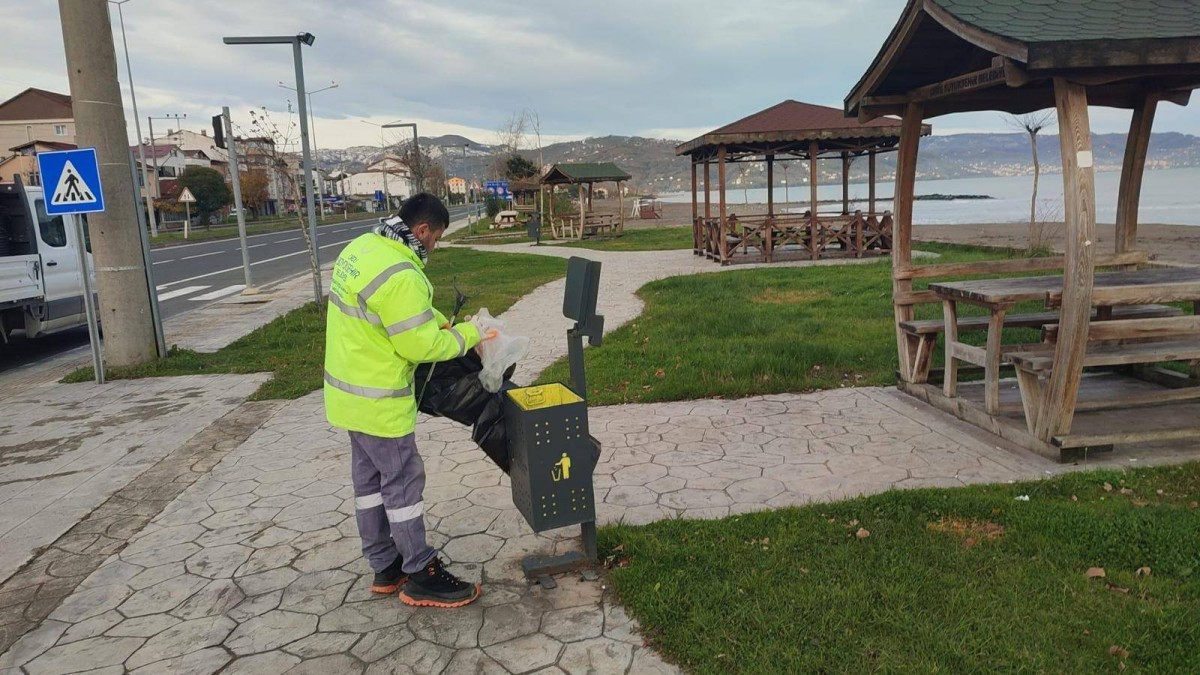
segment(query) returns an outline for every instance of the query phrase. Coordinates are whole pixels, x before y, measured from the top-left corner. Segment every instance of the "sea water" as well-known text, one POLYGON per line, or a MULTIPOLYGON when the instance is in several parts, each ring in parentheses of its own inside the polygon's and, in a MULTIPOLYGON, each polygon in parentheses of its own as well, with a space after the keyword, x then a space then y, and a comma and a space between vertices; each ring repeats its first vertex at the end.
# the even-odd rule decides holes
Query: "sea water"
MULTIPOLYGON (((1029 176, 985 177, 916 181, 916 195, 986 195, 993 199, 981 200, 967 199, 944 201, 919 200, 914 203, 914 221, 920 224, 966 224, 1028 222, 1033 178, 1029 176)), ((1200 225, 1200 168, 1146 170, 1143 182, 1139 210, 1139 223, 1200 225)), ((1063 220, 1063 187, 1062 174, 1044 174, 1040 178, 1036 219, 1040 221, 1054 222, 1063 220)), ((1120 172, 1098 172, 1096 176, 1096 196, 1097 222, 1114 223, 1120 172)), ((744 190, 734 187, 726 190, 727 209, 733 213, 746 204, 764 204, 767 199, 767 189, 761 188, 744 190)), ((878 210, 890 209, 894 184, 891 180, 877 183, 878 210)), ((868 185, 850 184, 851 209, 866 209, 868 185)), ((841 185, 818 186, 818 199, 823 200, 841 200, 841 185)), ((789 185, 786 192, 794 204, 808 199, 807 184, 789 185)), ((662 200, 672 202, 691 202, 691 193, 665 195, 662 200)), ((775 189, 775 202, 783 204, 786 189, 781 185, 775 189)), ((820 211, 837 209, 835 204, 823 204, 820 211)), ((802 212, 808 208, 792 206, 791 210, 802 212)), ((718 196, 715 190, 712 195, 713 204, 717 204, 718 196)))

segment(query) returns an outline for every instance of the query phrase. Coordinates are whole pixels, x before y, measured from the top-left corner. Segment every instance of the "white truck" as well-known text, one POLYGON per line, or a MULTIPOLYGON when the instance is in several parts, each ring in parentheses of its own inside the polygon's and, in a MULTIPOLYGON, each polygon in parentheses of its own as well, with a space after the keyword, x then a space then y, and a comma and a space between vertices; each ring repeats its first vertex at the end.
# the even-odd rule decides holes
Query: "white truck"
POLYGON ((86 216, 51 216, 46 213, 44 195, 41 187, 23 186, 19 179, 11 183, 0 182, 0 345, 6 344, 14 333, 23 333, 26 338, 34 338, 86 324, 83 282, 79 250, 83 246, 89 275, 95 289, 89 241, 78 242, 76 218, 82 218, 86 233, 86 216))

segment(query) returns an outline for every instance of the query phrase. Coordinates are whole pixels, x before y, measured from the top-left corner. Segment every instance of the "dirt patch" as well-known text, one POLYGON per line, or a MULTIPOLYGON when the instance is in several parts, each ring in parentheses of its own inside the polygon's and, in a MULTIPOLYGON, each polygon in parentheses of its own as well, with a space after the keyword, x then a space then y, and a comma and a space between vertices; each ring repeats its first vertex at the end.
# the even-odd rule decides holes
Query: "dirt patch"
POLYGON ((952 536, 961 540, 964 547, 969 548, 981 542, 997 540, 1007 532, 1004 527, 998 523, 953 517, 945 517, 936 523, 931 523, 926 526, 928 530, 952 536))
POLYGON ((790 305, 814 302, 827 299, 832 296, 828 291, 809 289, 790 289, 784 290, 770 287, 758 294, 746 299, 753 304, 790 305))

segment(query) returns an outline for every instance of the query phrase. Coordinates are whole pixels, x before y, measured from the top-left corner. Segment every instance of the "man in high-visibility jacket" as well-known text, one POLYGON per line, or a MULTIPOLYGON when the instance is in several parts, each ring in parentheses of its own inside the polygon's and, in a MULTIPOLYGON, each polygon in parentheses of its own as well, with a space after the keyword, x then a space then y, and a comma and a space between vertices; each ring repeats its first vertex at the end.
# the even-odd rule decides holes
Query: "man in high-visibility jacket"
POLYGON ((424 466, 414 440, 417 412, 414 394, 414 373, 417 363, 443 361, 461 356, 480 342, 479 328, 469 322, 452 326, 432 305, 433 289, 422 269, 449 222, 448 210, 436 197, 423 193, 408 199, 397 216, 388 219, 375 231, 356 238, 345 247, 334 265, 327 316, 324 400, 329 423, 349 431, 356 511, 363 552, 375 573, 371 591, 390 594, 400 590, 400 600, 415 606, 459 607, 474 601, 481 591, 478 585, 464 582, 447 571, 427 541, 423 517, 424 466))

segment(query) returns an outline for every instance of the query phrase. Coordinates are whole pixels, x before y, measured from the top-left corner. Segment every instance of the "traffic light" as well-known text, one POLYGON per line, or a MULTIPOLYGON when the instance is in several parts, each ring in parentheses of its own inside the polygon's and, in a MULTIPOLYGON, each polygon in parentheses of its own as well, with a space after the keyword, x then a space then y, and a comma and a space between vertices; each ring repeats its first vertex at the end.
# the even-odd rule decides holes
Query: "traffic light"
POLYGON ((217 148, 227 149, 224 133, 223 115, 213 115, 212 120, 214 142, 217 148))

